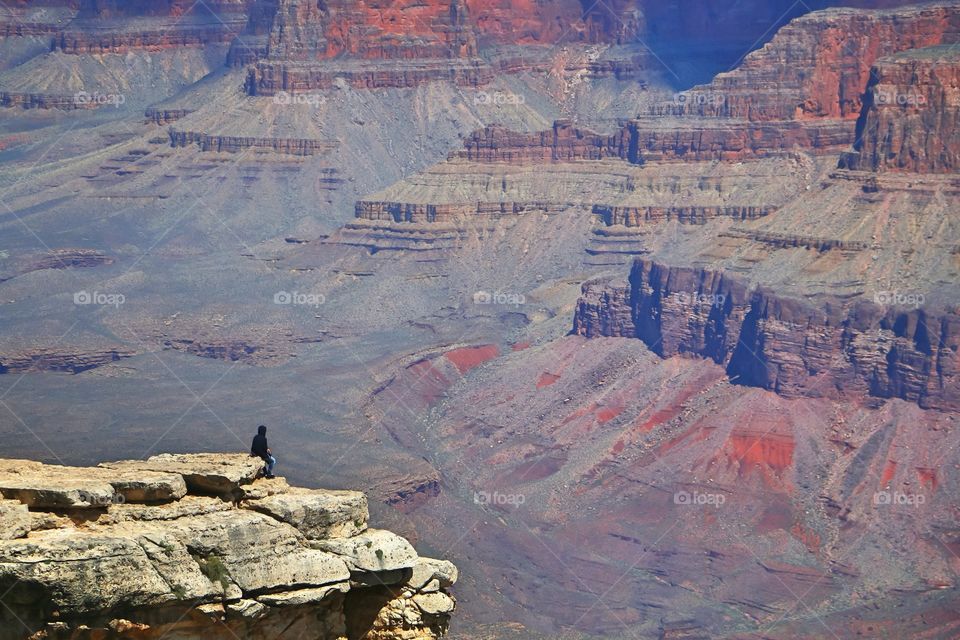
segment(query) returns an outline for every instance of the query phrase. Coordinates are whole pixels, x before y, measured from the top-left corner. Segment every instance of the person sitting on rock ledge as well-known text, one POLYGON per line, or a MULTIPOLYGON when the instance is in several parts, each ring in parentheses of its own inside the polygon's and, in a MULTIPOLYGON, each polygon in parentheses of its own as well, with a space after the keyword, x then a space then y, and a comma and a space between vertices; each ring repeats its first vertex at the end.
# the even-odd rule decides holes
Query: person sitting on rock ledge
POLYGON ((251 456, 256 456, 261 458, 266 463, 263 472, 264 476, 268 479, 274 479, 273 470, 277 460, 272 455, 271 449, 268 446, 266 435, 267 427, 264 425, 260 425, 256 436, 254 437, 251 449, 251 456))

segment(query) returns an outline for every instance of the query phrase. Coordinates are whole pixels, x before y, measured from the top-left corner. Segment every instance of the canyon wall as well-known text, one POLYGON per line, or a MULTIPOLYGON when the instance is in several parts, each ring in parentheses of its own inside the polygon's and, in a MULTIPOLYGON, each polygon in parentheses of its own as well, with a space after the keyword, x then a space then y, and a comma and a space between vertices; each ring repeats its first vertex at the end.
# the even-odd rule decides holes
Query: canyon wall
POLYGON ((871 82, 866 94, 866 102, 858 126, 855 151, 842 157, 841 167, 877 172, 951 173, 960 169, 960 55, 950 47, 936 47, 908 52, 879 61, 873 69, 871 82))
POLYGON ((360 492, 292 488, 282 479, 260 479, 262 461, 245 454, 168 455, 105 464, 91 468, 62 467, 23 460, 0 460, 0 639, 53 639, 90 640, 109 638, 156 640, 167 637, 267 639, 281 636, 327 640, 434 640, 445 635, 455 603, 447 591, 457 579, 457 568, 449 562, 420 557, 408 541, 388 531, 369 528, 367 498, 360 492))
POLYGON ((787 153, 800 149, 823 153, 839 151, 853 144, 855 133, 853 124, 831 120, 769 124, 760 123, 699 121, 675 126, 638 119, 628 121, 614 134, 604 135, 576 127, 568 120, 556 121, 552 129, 531 134, 514 132, 494 124, 466 137, 463 149, 453 152, 449 157, 474 162, 523 164, 532 163, 567 162, 613 158, 637 164, 653 161, 743 160, 787 153))
POLYGON ((861 111, 863 94, 868 83, 871 65, 880 57, 905 50, 960 42, 960 3, 946 3, 942 5, 917 6, 894 10, 874 12, 849 9, 836 9, 814 12, 790 22, 764 47, 748 55, 736 70, 720 74, 710 83, 685 92, 677 102, 655 107, 650 112, 655 115, 690 115, 737 118, 760 122, 812 118, 856 118, 861 111))
POLYGON ((847 304, 835 299, 812 304, 760 287, 751 287, 738 278, 716 271, 682 267, 670 267, 647 260, 636 260, 628 282, 606 281, 585 284, 575 315, 573 332, 588 337, 610 336, 639 338, 660 356, 689 355, 708 358, 726 366, 732 382, 765 388, 786 396, 871 396, 911 400, 926 408, 960 410, 960 316, 953 311, 906 308, 864 300, 847 304))

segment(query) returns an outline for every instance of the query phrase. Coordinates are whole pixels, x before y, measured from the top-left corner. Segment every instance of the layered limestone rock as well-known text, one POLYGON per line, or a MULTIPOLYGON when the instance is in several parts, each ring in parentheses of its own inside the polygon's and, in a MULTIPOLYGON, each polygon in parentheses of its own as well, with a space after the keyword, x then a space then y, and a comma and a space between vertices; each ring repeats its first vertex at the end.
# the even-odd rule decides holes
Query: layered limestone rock
MULTIPOLYGON (((477 163, 455 160, 443 163, 357 202, 355 208, 357 219, 380 222, 447 224, 454 225, 469 219, 487 221, 539 213, 554 214, 569 212, 598 216, 607 226, 618 225, 632 227, 673 220, 688 224, 702 224, 719 217, 743 220, 759 218, 770 214, 787 202, 791 194, 803 188, 795 179, 781 180, 777 189, 770 189, 771 182, 791 173, 795 167, 793 160, 776 158, 738 167, 704 162, 674 163, 664 166, 627 164, 616 160, 581 160, 576 162, 526 163, 477 163)), ((568 156, 582 157, 592 153, 585 148, 581 151, 568 147, 568 156)))
POLYGON ((515 132, 498 125, 493 125, 475 132, 465 140, 464 148, 452 153, 450 157, 476 162, 525 164, 530 163, 563 162, 616 158, 635 164, 650 162, 683 162, 712 160, 739 161, 787 154, 801 148, 818 153, 839 152, 854 142, 854 126, 850 123, 828 120, 816 122, 791 122, 774 125, 754 123, 701 120, 696 121, 635 119, 625 122, 615 134, 605 135, 575 126, 568 120, 556 121, 552 129, 531 134, 515 132))
POLYGON ((76 14, 79 7, 79 0, 42 0, 34 2, 8 2, 0 7, 0 37, 28 37, 39 36, 47 38, 60 32, 68 21, 76 14))
POLYGON ((200 132, 190 131, 181 131, 170 129, 169 134, 171 146, 175 148, 196 145, 201 151, 210 152, 238 153, 251 149, 257 151, 296 156, 309 156, 318 155, 335 150, 339 145, 335 142, 322 140, 283 138, 268 138, 212 135, 200 132))
POLYGON ((251 59, 251 52, 263 51, 265 59, 251 68, 247 84, 248 90, 254 95, 275 95, 280 92, 298 92, 330 88, 338 77, 354 86, 368 88, 415 86, 424 82, 448 79, 460 84, 474 85, 489 81, 490 76, 477 59, 476 31, 468 21, 468 10, 464 0, 446 0, 430 2, 401 2, 387 4, 368 2, 343 2, 316 3, 303 0, 280 0, 272 19, 267 11, 259 14, 259 24, 250 23, 246 29, 256 40, 248 46, 235 46, 231 59, 251 59), (362 61, 405 61, 398 66, 387 67, 377 63, 364 65, 362 61), (270 21, 269 33, 264 44, 256 32, 266 31, 264 22, 270 21), (332 65, 321 63, 339 57, 349 60, 332 65), (469 61, 470 64, 450 63, 454 60, 469 61))
POLYGON ((960 55, 951 47, 934 47, 907 52, 880 60, 874 68, 858 128, 857 140, 854 153, 843 155, 841 167, 858 170, 879 172, 952 173, 960 169, 960 55))
POLYGON ((368 529, 367 497, 357 492, 291 488, 281 479, 260 479, 261 461, 242 454, 166 455, 140 460, 107 463, 91 468, 66 467, 21 460, 0 460, 0 604, 0 638, 94 638, 231 637, 254 638, 295 637, 344 640, 429 640, 444 636, 455 602, 446 590, 457 580, 457 568, 445 561, 421 558, 406 540, 387 531, 368 529))
POLYGON ((504 2, 500 0, 430 0, 423 2, 308 2, 304 0, 281 0, 254 6, 248 26, 231 48, 230 65, 251 64, 247 86, 253 95, 275 95, 281 91, 294 93, 330 88, 337 79, 359 88, 412 87, 432 81, 449 81, 462 86, 480 86, 492 81, 495 68, 505 73, 528 71, 548 72, 557 69, 556 46, 562 44, 581 47, 632 44, 635 50, 611 59, 586 56, 565 71, 595 77, 615 76, 621 78, 635 75, 642 64, 637 39, 646 26, 639 0, 620 0, 588 7, 574 0, 554 0, 546 2, 504 2), (489 52, 485 59, 480 56, 481 44, 489 52))
POLYGON ((901 398, 919 403, 923 408, 960 409, 960 364, 956 355, 960 346, 960 317, 955 312, 862 301, 846 305, 839 298, 813 303, 779 295, 772 291, 747 285, 743 280, 719 271, 681 267, 668 267, 649 260, 636 260, 628 282, 604 281, 585 284, 575 317, 574 333, 588 337, 609 336, 639 338, 662 357, 685 354, 708 358, 727 366, 728 373, 737 383, 769 389, 786 396, 834 396, 840 394, 901 398))
POLYGON ((55 347, 19 345, 15 347, 0 348, 0 374, 52 371, 78 373, 109 364, 134 356, 136 351, 119 345, 108 345, 98 348, 94 346, 80 346, 73 348, 63 345, 55 347))

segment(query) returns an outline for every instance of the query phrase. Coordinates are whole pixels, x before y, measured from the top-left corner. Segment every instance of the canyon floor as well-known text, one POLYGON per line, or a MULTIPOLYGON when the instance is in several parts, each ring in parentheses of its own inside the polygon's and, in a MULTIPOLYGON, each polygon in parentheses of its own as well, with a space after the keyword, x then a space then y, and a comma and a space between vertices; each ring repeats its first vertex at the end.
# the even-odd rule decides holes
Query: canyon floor
MULTIPOLYGON (((960 293, 960 190, 955 171, 885 172, 847 162, 859 112, 779 117, 768 121, 687 113, 713 94, 735 95, 737 78, 771 81, 753 70, 769 49, 692 93, 679 77, 704 77, 702 63, 662 61, 644 46, 555 46, 534 51, 554 66, 500 74, 478 87, 447 81, 369 89, 344 80, 303 94, 251 95, 247 68, 223 66, 228 45, 80 55, 44 48, 44 36, 1 37, 0 93, 11 94, 0 115, 0 456, 76 466, 169 453, 245 452, 258 424, 267 424, 280 475, 295 485, 365 491, 373 518, 432 557, 449 559, 461 569, 449 637, 461 639, 960 638, 960 500, 960 418, 955 321, 960 293), (694 344, 702 326, 734 325, 711 315, 739 287, 766 292, 772 309, 799 301, 824 321, 770 316, 788 328, 757 340, 759 354, 734 352, 746 337, 694 344), (693 287, 658 287, 637 260, 694 270, 693 287), (639 76, 586 72, 604 58, 643 58, 639 76), (838 348, 827 347, 839 313, 861 332, 838 348), (917 328, 910 307, 940 321, 939 346, 917 328), (906 307, 902 317, 862 309, 887 296, 906 307), (891 363, 882 381, 861 373, 870 358, 891 363), (80 93, 85 108, 56 108, 46 103, 80 93), (642 313, 656 315, 657 338, 644 334, 642 313), (716 272, 741 284, 706 286, 716 272), (869 340, 875 331, 893 357, 869 340)), ((784 28, 791 52, 796 31, 845 19, 847 10, 828 10, 784 28)), ((941 42, 960 42, 956 3, 940 2, 947 14, 941 42)), ((953 52, 917 54, 960 68, 953 52)))

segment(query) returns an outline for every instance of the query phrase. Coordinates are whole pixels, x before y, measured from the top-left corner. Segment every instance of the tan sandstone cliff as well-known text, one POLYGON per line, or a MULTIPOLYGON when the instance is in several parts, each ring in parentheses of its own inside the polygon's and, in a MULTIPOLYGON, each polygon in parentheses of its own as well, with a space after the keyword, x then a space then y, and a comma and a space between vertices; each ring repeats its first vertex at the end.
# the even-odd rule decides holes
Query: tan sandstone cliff
POLYGON ((368 528, 367 498, 360 492, 294 488, 281 479, 258 479, 259 460, 240 454, 165 455, 142 461, 109 462, 93 468, 64 467, 19 460, 0 460, 0 638, 69 639, 302 638, 340 640, 431 640, 444 636, 455 601, 446 591, 457 579, 457 568, 449 562, 419 557, 408 541, 388 531, 368 528))

